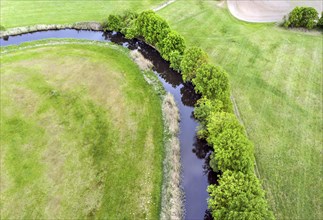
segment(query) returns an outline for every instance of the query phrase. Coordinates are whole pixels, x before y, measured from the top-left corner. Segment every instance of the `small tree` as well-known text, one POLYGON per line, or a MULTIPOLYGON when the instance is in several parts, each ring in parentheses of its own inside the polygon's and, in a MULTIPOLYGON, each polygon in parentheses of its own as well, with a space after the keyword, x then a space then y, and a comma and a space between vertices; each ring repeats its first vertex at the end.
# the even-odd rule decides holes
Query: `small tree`
POLYGON ((191 81, 194 77, 195 78, 197 70, 202 64, 207 63, 207 58, 208 60, 207 54, 200 48, 196 47, 192 47, 185 50, 183 58, 181 62, 181 68, 183 80, 187 82, 187 81, 191 81))
MULTIPOLYGON (((253 146, 246 136, 237 129, 226 129, 220 134, 216 137, 212 138, 212 142, 208 141, 214 148, 214 155, 211 159, 210 163, 215 172, 219 170, 223 171, 227 170, 240 171, 245 173, 253 171, 254 165, 253 146)), ((211 132, 209 136, 214 136, 211 132)))
POLYGON ((137 31, 139 35, 140 36, 144 37, 147 43, 154 45, 156 45, 162 41, 167 35, 170 31, 170 28, 167 22, 154 12, 150 10, 149 11, 145 11, 139 14, 139 15, 136 21, 136 25, 137 31))
POLYGON ((103 27, 105 31, 107 30, 119 32, 122 28, 123 26, 122 17, 120 15, 116 15, 110 14, 112 15, 109 15, 107 20, 103 25, 103 27))
POLYGON ((172 53, 176 51, 181 55, 183 54, 186 46, 185 45, 185 41, 183 37, 181 35, 174 31, 170 31, 164 39, 156 45, 160 52, 163 58, 168 61, 170 60, 171 54, 172 53))
POLYGON ((242 125, 239 123, 234 114, 221 112, 215 112, 208 116, 207 124, 206 125, 208 137, 207 136, 207 141, 214 149, 214 155, 211 159, 210 165, 215 171, 222 170, 220 171, 231 170, 240 171, 244 172, 248 172, 253 170, 254 161, 253 150, 253 146, 246 136, 242 125))
POLYGON ((218 99, 222 102, 224 107, 223 111, 228 111, 231 109, 230 106, 231 104, 229 96, 230 92, 229 87, 229 82, 227 73, 221 68, 213 65, 207 64, 202 64, 197 70, 196 77, 192 81, 195 86, 195 90, 200 93, 207 98, 212 99, 218 99))
POLYGON ((265 195, 257 178, 254 173, 249 173, 245 174, 240 172, 225 171, 221 177, 219 181, 219 186, 211 185, 208 187, 208 191, 210 194, 210 198, 208 204, 214 219, 241 220, 251 219, 272 220, 274 219, 273 213, 269 210, 268 205, 265 199, 265 195))
POLYGON ((318 19, 318 13, 314 8, 310 7, 296 7, 291 11, 293 12, 290 12, 288 17, 284 24, 285 27, 303 27, 309 29, 311 29, 315 27, 317 23, 318 19))
POLYGON ((125 36, 127 39, 131 39, 137 36, 138 34, 137 32, 136 21, 138 17, 138 14, 135 12, 127 11, 126 10, 122 16, 122 22, 123 22, 121 31, 120 32, 125 35, 125 36))

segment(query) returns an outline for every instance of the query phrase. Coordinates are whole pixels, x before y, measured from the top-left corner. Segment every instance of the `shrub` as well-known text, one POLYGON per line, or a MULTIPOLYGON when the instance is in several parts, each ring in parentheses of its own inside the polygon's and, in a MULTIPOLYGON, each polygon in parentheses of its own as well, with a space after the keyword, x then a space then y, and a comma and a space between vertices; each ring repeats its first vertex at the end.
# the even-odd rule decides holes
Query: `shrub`
POLYGON ((192 47, 185 50, 183 58, 181 62, 181 65, 182 77, 185 82, 190 81, 194 78, 195 78, 197 70, 202 64, 207 63, 207 58, 208 60, 207 54, 200 48, 196 47, 192 47))
POLYGON ((136 21, 136 26, 139 37, 140 36, 144 37, 146 42, 153 45, 156 45, 164 39, 170 31, 170 30, 169 26, 166 21, 152 11, 150 9, 149 11, 145 11, 139 14, 139 15, 136 21))
POLYGON ((284 23, 284 26, 287 27, 303 27, 309 29, 311 29, 315 27, 318 20, 318 13, 314 8, 310 7, 295 7, 289 14, 287 19, 284 23))
POLYGON ((169 61, 170 59, 170 54, 175 52, 176 51, 181 55, 183 54, 186 46, 185 47, 185 42, 183 37, 181 35, 174 31, 170 31, 164 39, 156 45, 162 56, 165 60, 169 61))
POLYGON ((108 30, 113 31, 120 32, 124 34, 126 38, 130 39, 135 37, 139 34, 137 34, 137 29, 135 25, 135 22, 138 16, 138 14, 134 12, 129 11, 125 11, 122 15, 109 15, 107 20, 102 24, 104 30, 106 31, 108 30))
POLYGON ((230 111, 232 107, 231 106, 230 98, 229 82, 227 73, 221 68, 213 65, 207 64, 202 64, 197 70, 196 77, 192 81, 194 85, 197 92, 210 99, 219 99, 223 103, 224 111, 230 111))
POLYGON ((238 131, 238 129, 226 129, 210 143, 214 149, 214 155, 211 160, 212 167, 216 172, 220 170, 221 171, 229 170, 245 172, 252 172, 254 167, 253 146, 244 134, 238 131))
POLYGON ((112 31, 116 31, 119 32, 123 27, 122 17, 119 15, 115 15, 111 14, 113 15, 109 15, 107 20, 104 22, 103 27, 105 31, 108 30, 112 31))
POLYGON ((6 30, 4 26, 0 25, 0 31, 5 31, 6 30))
POLYGON ((245 173, 253 171, 254 161, 253 150, 253 146, 246 136, 243 128, 233 114, 229 113, 219 112, 221 113, 212 113, 209 117, 206 125, 208 134, 207 140, 210 145, 213 146, 215 155, 211 158, 211 166, 215 171, 222 170, 220 171, 231 170, 245 172, 245 173))
POLYGON ((274 219, 273 213, 269 210, 268 205, 265 199, 265 195, 257 178, 254 173, 249 173, 245 174, 240 172, 225 171, 221 177, 219 181, 219 186, 211 185, 208 187, 208 191, 210 194, 210 198, 208 204, 214 219, 240 220, 244 220, 248 219, 253 220, 270 220, 274 219))
POLYGON ((136 25, 136 23, 135 23, 138 16, 138 13, 133 12, 129 11, 125 11, 123 15, 122 16, 122 27, 120 32, 125 35, 125 36, 127 39, 131 39, 137 36, 138 35, 136 25))

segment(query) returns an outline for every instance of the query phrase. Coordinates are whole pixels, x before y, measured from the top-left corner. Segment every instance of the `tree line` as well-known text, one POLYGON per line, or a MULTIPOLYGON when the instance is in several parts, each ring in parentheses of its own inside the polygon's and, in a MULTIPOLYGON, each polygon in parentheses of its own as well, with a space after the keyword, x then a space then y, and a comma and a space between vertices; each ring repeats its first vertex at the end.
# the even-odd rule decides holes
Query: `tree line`
POLYGON ((210 195, 208 203, 212 216, 216 219, 274 219, 273 213, 269 209, 264 192, 259 181, 254 172, 254 147, 247 137, 244 128, 239 122, 233 112, 233 108, 230 99, 230 89, 228 75, 224 69, 209 62, 207 53, 200 48, 196 47, 187 47, 184 38, 178 33, 171 29, 166 21, 152 11, 145 11, 141 13, 127 12, 117 15, 109 15, 107 19, 103 24, 104 30, 121 32, 127 39, 136 38, 140 38, 157 49, 163 58, 170 62, 170 67, 181 73, 182 77, 185 82, 192 82, 197 93, 201 94, 201 98, 197 103, 194 110, 194 114, 196 118, 200 123, 198 133, 199 137, 207 140, 208 144, 212 146, 214 150, 210 161, 210 165, 213 170, 219 173, 219 184, 215 185, 211 185, 207 188, 210 195))

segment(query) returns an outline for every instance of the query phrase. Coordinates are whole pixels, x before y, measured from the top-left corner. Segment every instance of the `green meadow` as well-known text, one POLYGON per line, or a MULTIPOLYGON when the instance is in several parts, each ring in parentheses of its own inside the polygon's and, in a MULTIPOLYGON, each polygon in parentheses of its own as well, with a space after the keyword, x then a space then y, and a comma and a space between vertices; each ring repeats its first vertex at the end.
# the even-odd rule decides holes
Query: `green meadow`
POLYGON ((56 40, 29 43, 1 55, 1 191, 1 219, 74 219, 97 218, 128 219, 157 219, 160 211, 163 151, 163 124, 160 98, 152 87, 148 85, 137 66, 130 58, 127 50, 108 44, 94 45, 70 41, 66 44, 56 40), (39 47, 35 44, 48 44, 39 47))

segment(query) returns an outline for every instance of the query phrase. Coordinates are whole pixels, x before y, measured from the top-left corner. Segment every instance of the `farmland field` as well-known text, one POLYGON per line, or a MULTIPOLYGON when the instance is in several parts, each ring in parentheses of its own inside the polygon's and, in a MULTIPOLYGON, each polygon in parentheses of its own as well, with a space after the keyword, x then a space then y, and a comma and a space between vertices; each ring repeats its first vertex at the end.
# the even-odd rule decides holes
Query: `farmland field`
POLYGON ((102 44, 94 45, 72 41, 66 44, 60 44, 61 41, 41 41, 48 46, 36 46, 40 42, 26 44, 10 52, 1 55, 1 211, 1 219, 62 219, 101 218, 109 216, 113 219, 145 219, 155 219, 159 216, 162 174, 163 146, 163 125, 160 98, 145 81, 141 72, 129 57, 127 50, 110 44, 102 44))

